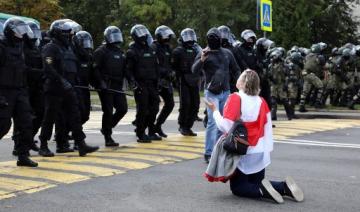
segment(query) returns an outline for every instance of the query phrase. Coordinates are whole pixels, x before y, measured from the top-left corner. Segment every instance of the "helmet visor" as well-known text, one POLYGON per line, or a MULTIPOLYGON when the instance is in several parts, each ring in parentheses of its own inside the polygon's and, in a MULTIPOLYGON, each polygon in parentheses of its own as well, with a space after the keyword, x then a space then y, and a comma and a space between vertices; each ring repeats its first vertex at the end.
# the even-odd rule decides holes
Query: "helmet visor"
POLYGON ((119 32, 115 33, 112 33, 108 35, 107 39, 109 43, 122 43, 123 41, 123 37, 121 33, 119 32))
POLYGON ((167 29, 162 30, 160 33, 163 39, 169 39, 173 37, 175 37, 175 33, 169 28, 165 28, 167 29))
POLYGON ((41 31, 38 29, 33 29, 32 32, 33 30, 34 38, 39 39, 41 40, 42 38, 41 31))
POLYGON ((181 33, 181 37, 184 42, 193 41, 195 41, 196 43, 197 39, 195 32, 191 30, 187 30, 189 31, 185 31, 181 33))
POLYGON ((19 38, 23 38, 23 37, 26 33, 31 39, 32 37, 33 39, 34 35, 30 27, 26 24, 22 24, 17 26, 13 28, 12 27, 12 31, 13 31, 15 36, 19 38))
POLYGON ((137 38, 138 37, 142 37, 148 35, 146 34, 150 34, 148 30, 144 27, 136 27, 134 30, 134 32, 137 38))
POLYGON ((82 42, 82 47, 85 49, 93 49, 94 48, 93 43, 94 42, 90 39, 84 39, 82 42))

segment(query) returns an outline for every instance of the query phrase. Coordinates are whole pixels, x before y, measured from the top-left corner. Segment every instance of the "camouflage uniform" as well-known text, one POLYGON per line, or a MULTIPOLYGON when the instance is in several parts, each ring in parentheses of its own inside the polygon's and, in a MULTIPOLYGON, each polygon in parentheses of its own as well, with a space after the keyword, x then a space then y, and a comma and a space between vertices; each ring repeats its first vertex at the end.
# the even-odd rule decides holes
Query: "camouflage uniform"
POLYGON ((280 60, 276 62, 271 63, 269 67, 269 72, 271 75, 270 79, 271 83, 271 105, 272 103, 271 111, 272 119, 275 120, 277 119, 277 100, 281 100, 280 101, 284 106, 288 119, 291 120, 292 118, 292 114, 290 110, 288 97, 287 94, 287 86, 288 86, 286 82, 288 69, 284 62, 285 61, 280 60))
POLYGON ((305 105, 305 99, 308 95, 312 87, 316 88, 318 92, 317 95, 315 106, 317 108, 321 106, 321 100, 323 92, 323 83, 320 78, 323 78, 323 67, 320 57, 322 57, 322 55, 318 55, 313 53, 310 53, 310 54, 306 56, 306 60, 305 64, 304 69, 302 72, 303 77, 304 81, 302 92, 300 100, 300 107, 299 111, 302 112, 306 112, 305 105))

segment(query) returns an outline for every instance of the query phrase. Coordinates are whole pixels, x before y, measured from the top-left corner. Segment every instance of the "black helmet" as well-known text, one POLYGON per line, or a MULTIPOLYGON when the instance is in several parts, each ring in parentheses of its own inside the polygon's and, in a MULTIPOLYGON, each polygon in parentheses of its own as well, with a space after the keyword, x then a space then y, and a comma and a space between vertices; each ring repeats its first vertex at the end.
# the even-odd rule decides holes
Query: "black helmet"
POLYGON ((169 40, 176 37, 175 34, 172 29, 167 26, 163 25, 162 25, 158 27, 157 27, 155 31, 155 36, 158 41, 165 40, 169 40))
POLYGON ((275 43, 271 40, 266 38, 259 38, 256 42, 257 49, 258 48, 263 48, 265 50, 269 50, 267 49, 273 48, 275 47, 275 43))
POLYGON ((320 47, 321 52, 322 52, 327 48, 327 44, 323 42, 319 42, 321 43, 318 43, 320 47))
POLYGON ((182 30, 180 34, 180 38, 181 42, 185 43, 189 42, 193 42, 193 43, 197 42, 197 38, 196 34, 194 30, 190 28, 186 28, 182 30))
POLYGON ((221 37, 221 42, 223 46, 226 45, 232 45, 234 41, 233 34, 231 32, 230 28, 227 26, 223 25, 216 28, 220 31, 221 37))
POLYGON ((273 50, 270 54, 269 57, 271 61, 279 61, 282 57, 282 52, 278 49, 273 50))
POLYGON ((303 59, 304 59, 300 52, 294 51, 296 52, 292 52, 290 55, 290 59, 292 63, 299 65, 303 63, 303 59))
POLYGON ((0 39, 1 41, 4 37, 4 27, 2 23, 0 21, 0 39))
POLYGON ((351 49, 348 48, 344 48, 342 51, 342 57, 345 59, 350 59, 351 55, 351 49))
POLYGON ((241 34, 241 38, 242 38, 244 42, 250 42, 254 43, 256 41, 256 37, 255 33, 251 30, 247 29, 248 30, 244 30, 241 34))
POLYGON ((4 35, 7 39, 12 40, 16 39, 18 40, 23 39, 24 34, 25 35, 28 35, 33 36, 32 33, 32 31, 30 27, 24 21, 17 17, 11 17, 13 18, 9 18, 4 24, 4 35))
POLYGON ((77 48, 88 49, 93 49, 93 40, 91 34, 85 31, 79 31, 74 35, 73 40, 74 43, 77 48))
POLYGON ((121 30, 118 27, 114 26, 110 26, 105 29, 104 34, 105 41, 107 44, 118 43, 123 43, 123 38, 121 30))
POLYGON ((51 37, 56 39, 60 41, 63 45, 68 46, 70 42, 70 34, 72 30, 71 20, 69 19, 60 19, 62 20, 57 20, 52 23, 50 27, 49 33, 51 37))
POLYGON ((319 45, 321 44, 313 44, 311 47, 311 52, 316 54, 320 54, 322 50, 321 46, 319 45))
POLYGON ((285 57, 286 55, 286 50, 282 47, 277 47, 276 49, 281 53, 281 57, 285 57))
POLYGON ((149 39, 150 37, 152 38, 150 33, 148 29, 143 25, 139 24, 137 24, 133 26, 130 31, 131 36, 135 42, 136 43, 143 45, 149 45, 151 44, 149 39))
POLYGON ((75 35, 76 33, 81 31, 82 30, 82 26, 76 22, 75 21, 71 21, 70 23, 72 31, 71 29, 71 35, 75 35))
POLYGON ((301 48, 300 46, 299 51, 303 57, 304 57, 310 53, 311 51, 312 50, 302 47, 301 48))
POLYGON ((336 47, 335 47, 331 50, 331 54, 334 56, 340 55, 342 53, 340 53, 338 48, 336 47))
POLYGON ((26 21, 26 25, 27 23, 31 29, 33 33, 33 38, 31 39, 41 40, 42 38, 40 27, 41 26, 37 23, 33 21, 26 21))

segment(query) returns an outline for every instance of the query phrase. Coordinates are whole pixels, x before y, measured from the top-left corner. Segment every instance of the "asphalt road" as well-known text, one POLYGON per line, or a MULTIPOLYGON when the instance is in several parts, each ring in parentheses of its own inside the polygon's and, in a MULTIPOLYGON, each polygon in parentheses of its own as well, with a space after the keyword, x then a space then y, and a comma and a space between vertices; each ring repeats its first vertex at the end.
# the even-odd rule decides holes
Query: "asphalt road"
MULTIPOLYGON (((123 174, 106 177, 99 177, 71 184, 60 184, 53 188, 30 194, 24 194, 12 198, 0 200, 0 211, 202 211, 206 212, 231 211, 337 211, 345 212, 350 211, 360 212, 360 127, 346 128, 301 135, 280 139, 282 143, 276 143, 272 158, 272 163, 267 169, 266 178, 273 180, 282 180, 288 175, 292 176, 302 188, 305 194, 305 201, 301 203, 296 203, 289 199, 285 199, 285 204, 279 205, 266 201, 235 197, 231 194, 228 184, 207 182, 202 176, 206 166, 202 159, 186 160, 177 163, 153 166, 149 168, 138 170, 130 170, 123 174)), ((123 143, 134 141, 134 136, 130 133, 133 128, 129 125, 125 125, 118 128, 115 137, 123 143)), ((11 142, 5 141, 0 144, 0 161, 10 160, 11 142)), ((88 140, 92 143, 101 144, 103 141, 101 135, 94 133, 88 133, 88 140)), ((166 132, 178 132, 175 120, 167 122, 166 132)), ((201 123, 197 123, 196 130, 202 130, 201 123)), ((315 123, 314 128, 321 125, 315 123)), ((330 125, 324 121, 324 125, 330 125)), ((283 125, 279 121, 279 126, 283 125)))

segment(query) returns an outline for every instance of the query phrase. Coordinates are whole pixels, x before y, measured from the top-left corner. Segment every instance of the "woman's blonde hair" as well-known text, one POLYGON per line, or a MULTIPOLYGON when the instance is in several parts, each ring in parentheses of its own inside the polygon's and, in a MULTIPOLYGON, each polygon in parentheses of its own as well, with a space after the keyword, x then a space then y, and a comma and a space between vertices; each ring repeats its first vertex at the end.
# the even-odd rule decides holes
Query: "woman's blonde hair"
POLYGON ((241 90, 248 95, 252 96, 256 96, 259 95, 260 91, 260 79, 258 75, 255 71, 250 69, 246 69, 240 76, 237 81, 236 86, 239 90, 241 90))

